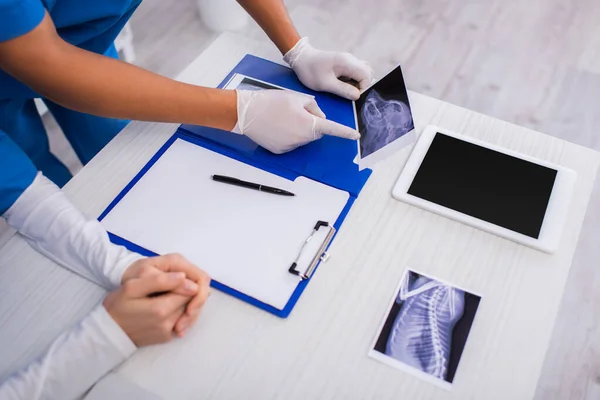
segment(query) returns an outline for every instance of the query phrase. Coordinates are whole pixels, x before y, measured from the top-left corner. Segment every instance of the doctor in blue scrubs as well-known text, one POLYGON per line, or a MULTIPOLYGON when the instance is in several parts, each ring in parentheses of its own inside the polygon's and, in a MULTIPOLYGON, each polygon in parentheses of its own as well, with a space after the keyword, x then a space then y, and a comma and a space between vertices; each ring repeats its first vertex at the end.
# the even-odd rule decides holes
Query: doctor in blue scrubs
MULTIPOLYGON (((0 214, 35 248, 61 265, 107 288, 111 293, 75 330, 62 334, 45 356, 11 378, 0 387, 0 398, 73 398, 79 396, 101 376, 126 358, 138 347, 170 340, 173 334, 183 336, 195 321, 208 295, 210 277, 178 254, 146 259, 110 242, 106 233, 95 219, 82 215, 59 190, 71 177, 64 165, 50 152, 48 138, 34 104, 34 98, 42 98, 84 165, 131 120, 184 123, 214 127, 245 135, 274 154, 284 153, 327 134, 357 140, 357 131, 328 120, 312 98, 285 91, 227 91, 180 83, 118 60, 113 41, 139 5, 140 0, 0 0, 0 214), (148 296, 158 291, 162 296, 148 296)), ((366 63, 349 54, 317 50, 297 33, 281 0, 237 0, 263 29, 282 53, 284 59, 307 87, 354 99, 372 82, 372 70, 366 63), (356 81, 357 85, 348 84, 348 79, 356 81)))

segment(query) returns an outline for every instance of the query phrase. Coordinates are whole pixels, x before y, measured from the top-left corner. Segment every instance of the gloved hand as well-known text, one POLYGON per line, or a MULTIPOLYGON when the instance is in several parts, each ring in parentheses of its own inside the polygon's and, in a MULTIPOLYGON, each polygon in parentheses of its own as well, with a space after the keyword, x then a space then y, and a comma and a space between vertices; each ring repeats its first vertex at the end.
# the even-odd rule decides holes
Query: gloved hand
POLYGON ((350 54, 317 50, 310 45, 308 38, 304 37, 291 49, 284 56, 284 60, 295 72, 302 83, 313 90, 330 92, 342 97, 352 100, 358 100, 361 91, 367 88, 373 82, 373 70, 366 62, 358 59, 350 54), (359 83, 359 89, 339 79, 341 77, 351 79, 359 83))
POLYGON ((325 134, 350 139, 356 140, 361 136, 355 129, 327 120, 314 99, 310 96, 283 90, 269 90, 253 91, 237 90, 237 107, 238 121, 232 132, 246 135, 256 143, 275 154, 281 154, 295 149, 312 141, 319 139, 325 134))

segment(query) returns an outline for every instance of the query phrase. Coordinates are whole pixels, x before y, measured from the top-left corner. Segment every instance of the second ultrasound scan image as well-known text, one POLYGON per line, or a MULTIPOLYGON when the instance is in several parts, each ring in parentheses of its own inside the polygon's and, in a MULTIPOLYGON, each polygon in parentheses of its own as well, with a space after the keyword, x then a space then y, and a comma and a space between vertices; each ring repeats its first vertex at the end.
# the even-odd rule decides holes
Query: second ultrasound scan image
POLYGON ((357 127, 361 135, 360 142, 360 157, 364 159, 398 139, 414 129, 413 119, 401 67, 399 66, 364 92, 356 102, 357 127))
POLYGON ((435 381, 452 384, 480 302, 480 296, 441 281, 410 270, 405 274, 370 355, 394 367, 417 373, 435 381))

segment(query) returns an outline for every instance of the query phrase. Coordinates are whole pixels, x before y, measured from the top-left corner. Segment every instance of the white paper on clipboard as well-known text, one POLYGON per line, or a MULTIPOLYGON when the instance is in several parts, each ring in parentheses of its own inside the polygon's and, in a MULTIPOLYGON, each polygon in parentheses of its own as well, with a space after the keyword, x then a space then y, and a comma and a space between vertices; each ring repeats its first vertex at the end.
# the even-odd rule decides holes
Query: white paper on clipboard
MULTIPOLYGON (((284 308, 300 281, 299 277, 291 274, 288 270, 318 220, 326 221, 333 225, 349 200, 348 193, 303 177, 291 181, 178 138, 101 222, 108 231, 142 247, 159 254, 179 252, 219 282, 280 310, 284 308), (212 174, 232 176, 244 180, 280 188, 295 193, 295 197, 285 197, 212 181, 212 174)), ((325 233, 321 230, 306 246, 299 261, 298 269, 307 268, 317 251, 325 233)))

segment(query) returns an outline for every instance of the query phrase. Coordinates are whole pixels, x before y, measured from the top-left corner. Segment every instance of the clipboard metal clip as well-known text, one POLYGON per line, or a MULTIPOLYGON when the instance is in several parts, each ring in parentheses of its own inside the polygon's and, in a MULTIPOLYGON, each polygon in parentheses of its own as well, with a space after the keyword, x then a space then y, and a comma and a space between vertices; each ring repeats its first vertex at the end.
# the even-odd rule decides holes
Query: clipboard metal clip
POLYGON ((333 237, 336 231, 334 227, 327 222, 323 221, 318 221, 310 235, 303 244, 296 258, 289 269, 289 272, 300 277, 304 280, 310 279, 320 260, 321 261, 326 262, 329 257, 329 254, 325 252, 333 237), (297 264, 301 257, 306 246, 314 236, 317 231, 323 227, 330 229, 315 256, 305 271, 301 272, 297 270, 297 264))

